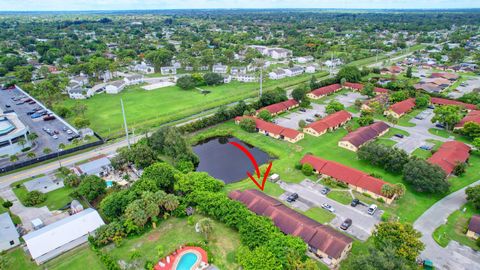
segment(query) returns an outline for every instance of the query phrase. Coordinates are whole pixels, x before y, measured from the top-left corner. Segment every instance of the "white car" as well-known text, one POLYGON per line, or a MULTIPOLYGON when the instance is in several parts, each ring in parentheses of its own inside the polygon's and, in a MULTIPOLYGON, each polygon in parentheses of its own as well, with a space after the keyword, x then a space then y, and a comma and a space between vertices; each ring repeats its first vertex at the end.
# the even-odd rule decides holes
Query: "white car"
POLYGON ((330 205, 326 203, 323 203, 322 206, 322 208, 333 213, 334 211, 335 213, 335 209, 330 205))
POLYGON ((73 132, 69 129, 65 132, 67 132, 67 134, 72 134, 73 132))
POLYGON ((52 137, 54 138, 52 139, 58 139, 58 137, 55 133, 52 137))

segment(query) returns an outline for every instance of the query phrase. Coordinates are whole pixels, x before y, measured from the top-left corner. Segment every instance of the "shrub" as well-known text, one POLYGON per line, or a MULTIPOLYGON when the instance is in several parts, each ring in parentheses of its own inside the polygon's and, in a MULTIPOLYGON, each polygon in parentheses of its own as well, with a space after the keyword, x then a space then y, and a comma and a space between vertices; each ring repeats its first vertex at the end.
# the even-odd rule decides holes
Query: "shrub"
POLYGON ((295 169, 300 170, 302 169, 302 164, 299 162, 298 161, 295 165, 295 169))
POLYGON ((377 201, 381 203, 385 203, 385 200, 382 198, 380 197, 376 199, 377 201))
POLYGON ((248 118, 243 118, 240 122, 239 124, 242 129, 248 132, 252 133, 256 131, 256 124, 254 119, 248 118))
POLYGON ((13 207, 13 203, 11 201, 7 200, 8 201, 4 201, 2 204, 3 207, 9 209, 12 205, 13 207))
POLYGON ((80 184, 81 180, 80 177, 75 174, 71 174, 67 176, 66 176, 64 180, 64 182, 65 186, 70 187, 76 187, 80 184))
POLYGON ((38 191, 32 191, 27 194, 25 201, 25 206, 34 206, 43 203, 47 198, 46 194, 44 194, 38 191))
POLYGON ((313 175, 313 169, 312 165, 311 165, 307 163, 306 163, 302 165, 302 172, 305 176, 309 176, 313 175))
POLYGON ((384 212, 381 217, 381 220, 384 222, 388 222, 390 220, 391 216, 388 212, 384 212))
POLYGON ((362 193, 363 195, 369 198, 371 198, 371 195, 367 193, 362 193))

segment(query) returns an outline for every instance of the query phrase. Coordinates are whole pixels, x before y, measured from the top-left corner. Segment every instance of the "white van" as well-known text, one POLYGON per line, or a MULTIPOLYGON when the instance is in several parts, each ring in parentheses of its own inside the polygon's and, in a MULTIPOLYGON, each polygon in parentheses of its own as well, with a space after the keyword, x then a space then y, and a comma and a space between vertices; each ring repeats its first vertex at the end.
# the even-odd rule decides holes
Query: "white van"
POLYGON ((370 205, 367 211, 368 214, 373 215, 374 215, 374 214, 376 211, 378 207, 377 205, 373 204, 371 205, 370 205))

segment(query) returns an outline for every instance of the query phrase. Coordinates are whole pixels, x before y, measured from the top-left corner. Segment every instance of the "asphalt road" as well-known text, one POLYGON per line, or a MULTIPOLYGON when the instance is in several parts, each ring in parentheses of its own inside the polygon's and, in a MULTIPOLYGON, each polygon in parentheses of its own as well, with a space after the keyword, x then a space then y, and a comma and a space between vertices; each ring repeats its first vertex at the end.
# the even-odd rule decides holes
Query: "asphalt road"
MULTIPOLYGON (((454 241, 450 241, 447 247, 443 248, 436 243, 432 235, 436 228, 445 223, 449 215, 463 206, 466 202, 465 187, 447 196, 435 204, 425 212, 414 222, 414 228, 422 233, 422 241, 425 245, 425 249, 421 254, 423 259, 429 259, 433 261, 434 265, 437 269, 454 270, 467 270, 480 269, 480 252, 474 252, 471 248, 461 245, 454 241)), ((480 184, 479 180, 469 186, 480 184)))

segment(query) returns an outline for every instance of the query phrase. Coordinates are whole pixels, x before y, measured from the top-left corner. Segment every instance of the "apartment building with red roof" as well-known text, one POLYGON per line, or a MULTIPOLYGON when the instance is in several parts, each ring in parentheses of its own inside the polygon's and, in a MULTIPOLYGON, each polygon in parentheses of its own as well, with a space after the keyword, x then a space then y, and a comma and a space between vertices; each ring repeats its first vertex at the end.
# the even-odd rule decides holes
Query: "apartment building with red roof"
POLYGON ((385 117, 386 116, 390 115, 398 119, 404 115, 409 112, 416 106, 415 99, 416 98, 410 98, 396 103, 390 106, 384 113, 385 117))
POLYGON ((256 125, 256 131, 260 133, 274 138, 284 140, 293 143, 297 142, 304 138, 304 134, 296 130, 280 126, 273 123, 262 120, 255 117, 247 116, 240 116, 235 118, 235 124, 239 124, 242 119, 246 118, 250 118, 254 120, 256 125))
POLYGON ((338 91, 342 89, 342 86, 339 84, 333 84, 331 85, 325 86, 314 90, 309 93, 307 93, 307 97, 311 98, 312 99, 319 99, 325 96, 329 95, 338 91))
POLYGON ((443 105, 454 105, 459 106, 469 111, 478 109, 477 108, 477 106, 473 104, 466 103, 454 100, 447 99, 443 98, 432 97, 431 99, 431 103, 433 104, 442 106, 443 105))
POLYGON ((344 110, 336 112, 306 126, 302 131, 306 133, 316 137, 320 136, 324 134, 328 131, 332 131, 342 126, 352 119, 352 115, 348 112, 344 110))
POLYGON ((480 110, 473 110, 469 112, 468 112, 466 116, 458 123, 455 125, 454 129, 459 130, 457 129, 462 129, 466 123, 470 122, 474 122, 475 123, 480 124, 480 110))
POLYGON ((440 73, 436 72, 438 73, 432 73, 430 77, 433 78, 443 78, 448 80, 453 81, 457 80, 459 77, 458 75, 451 73, 442 72, 440 73))
POLYGON ((265 110, 269 111, 271 115, 277 115, 284 112, 297 107, 299 106, 299 104, 296 100, 292 99, 289 99, 289 100, 273 104, 262 108, 258 110, 257 109, 257 113, 263 110, 265 110))
MULTIPOLYGON (((359 83, 354 83, 346 82, 343 87, 346 88, 353 90, 359 91, 363 90, 364 86, 363 84, 359 83)), ((374 91, 378 96, 378 94, 387 93, 389 92, 389 90, 384 88, 374 87, 374 91)))
POLYGON ((229 193, 229 198, 240 202, 253 212, 259 215, 270 218, 273 222, 283 233, 301 238, 308 246, 309 250, 322 258, 322 261, 331 267, 337 266, 341 260, 345 258, 352 246, 353 240, 349 237, 337 231, 329 226, 320 223, 299 213, 283 204, 279 201, 269 196, 258 190, 250 190, 241 191, 236 190, 229 193))
POLYGON ((333 161, 326 160, 312 155, 305 155, 300 162, 302 164, 308 163, 314 168, 314 172, 321 175, 324 177, 331 177, 337 181, 345 183, 352 189, 362 193, 366 193, 376 199, 381 197, 386 203, 390 204, 395 198, 395 196, 389 197, 382 194, 382 187, 389 184, 382 180, 371 176, 364 172, 333 161))
POLYGON ((354 152, 358 151, 359 148, 368 142, 376 138, 385 134, 389 130, 390 126, 384 122, 380 121, 381 122, 376 122, 368 126, 361 127, 354 131, 348 134, 344 137, 338 142, 338 146, 354 152))
POLYGON ((470 220, 467 231, 466 235, 476 240, 476 239, 480 238, 480 215, 473 215, 470 220))
POLYGON ((452 174, 455 168, 458 164, 467 162, 469 158, 471 148, 467 145, 461 142, 455 141, 450 141, 444 143, 427 161, 432 164, 437 165, 444 170, 447 176, 452 174))

